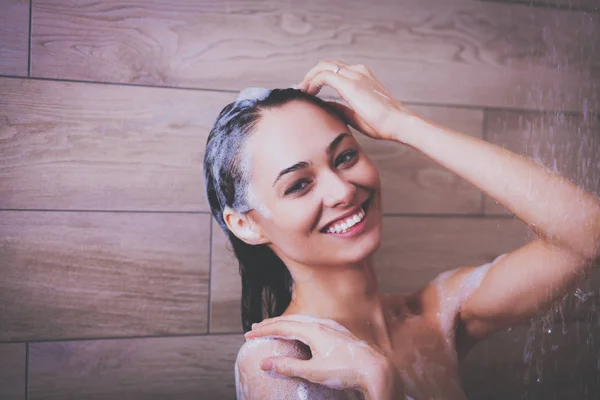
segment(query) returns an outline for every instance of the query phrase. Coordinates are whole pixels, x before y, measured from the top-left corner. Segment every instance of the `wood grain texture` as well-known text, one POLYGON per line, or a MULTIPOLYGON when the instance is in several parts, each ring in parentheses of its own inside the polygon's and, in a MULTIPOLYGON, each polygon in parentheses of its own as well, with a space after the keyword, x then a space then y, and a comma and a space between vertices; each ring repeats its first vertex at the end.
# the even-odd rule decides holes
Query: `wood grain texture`
POLYGON ((383 233, 381 245, 374 258, 375 265, 381 292, 409 292, 417 289, 433 279, 443 271, 463 266, 475 266, 489 262, 502 253, 516 249, 531 240, 534 235, 527 226, 518 220, 510 219, 489 219, 452 217, 446 218, 386 217, 383 221, 383 233))
POLYGON ((26 343, 2 343, 0 346, 0 400, 25 400, 26 396, 25 391, 26 359, 26 343))
MULTIPOLYGON (((374 140, 354 130, 353 134, 358 140, 361 146, 379 170, 382 188, 382 205, 384 213, 445 214, 478 214, 482 212, 482 192, 470 183, 410 146, 386 141, 374 140)), ((439 124, 477 138, 482 138, 483 130, 483 110, 442 107, 420 106, 411 105, 410 109, 439 124)))
POLYGON ((234 365, 238 350, 245 341, 242 335, 213 335, 197 337, 151 338, 40 343, 32 343, 30 352, 29 400, 43 400, 75 398, 90 400, 104 400, 169 399, 180 400, 195 399, 235 400, 234 365))
POLYGON ((213 221, 212 228, 212 247, 210 304, 211 304, 210 322, 209 329, 210 333, 235 332, 243 332, 241 316, 241 294, 242 288, 238 262, 228 238, 217 223, 213 221))
POLYGON ((580 322, 563 324, 547 324, 540 321, 536 324, 515 328, 510 331, 499 332, 477 345, 468 355, 461 368, 465 389, 469 399, 503 400, 507 399, 582 400, 594 400, 600 398, 600 381, 598 377, 598 360, 600 356, 600 325, 580 322))
POLYGON ((33 3, 32 75, 39 77, 237 90, 247 86, 286 87, 298 82, 319 60, 340 59, 350 64, 366 63, 381 81, 402 101, 521 108, 578 110, 599 105, 600 59, 598 15, 473 0, 381 0, 370 2, 367 8, 361 0, 324 3, 320 1, 293 2, 265 1, 173 1, 113 0, 100 2, 89 0, 40 0, 33 3))
POLYGON ((29 27, 29 16, 30 0, 2 0, 0 7, 0 75, 28 76, 29 27))
POLYGON ((195 91, 42 81, 0 78, 0 208, 19 209, 174 211, 207 211, 204 189, 202 161, 208 133, 221 108, 234 99, 234 94, 195 91))
MULTIPOLYGON (((600 120, 598 115, 591 114, 582 116, 559 113, 530 113, 515 111, 487 111, 487 140, 530 158, 544 166, 562 175, 585 190, 597 196, 600 195, 600 120)), ((490 215, 495 214, 512 215, 507 209, 485 194, 485 214, 490 215)))
POLYGON ((207 323, 209 255, 209 220, 206 214, 46 212, 15 212, 1 211, 0 216, 0 327, 0 341, 17 341, 35 339, 84 338, 207 333, 207 323))
MULTIPOLYGON (((381 292, 408 292, 416 289, 425 284, 445 270, 467 265, 478 265, 491 261, 495 256, 518 247, 529 240, 531 234, 528 228, 518 220, 501 219, 400 217, 385 216, 383 220, 383 239, 374 259, 376 272, 381 292)), ((241 280, 238 268, 238 263, 223 233, 217 230, 213 223, 213 264, 211 284, 211 332, 242 332, 241 315, 241 280)))

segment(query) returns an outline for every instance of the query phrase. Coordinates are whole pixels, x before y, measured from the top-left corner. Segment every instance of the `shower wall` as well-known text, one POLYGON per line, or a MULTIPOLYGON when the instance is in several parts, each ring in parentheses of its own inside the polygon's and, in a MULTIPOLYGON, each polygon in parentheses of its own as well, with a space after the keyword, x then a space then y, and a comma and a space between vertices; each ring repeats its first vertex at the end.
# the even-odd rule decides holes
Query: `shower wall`
MULTIPOLYGON (((600 188, 600 14, 594 1, 370 0, 303 1, 79 0, 3 0, 0 4, 0 400, 47 399, 235 399, 233 363, 243 341, 238 267, 223 234, 212 220, 203 190, 202 156, 208 133, 219 111, 247 86, 286 87, 296 83, 321 59, 366 64, 386 87, 410 108, 443 125, 531 157, 598 196, 600 188)), ((384 191, 383 242, 374 259, 382 292, 411 292, 447 269, 485 263, 535 238, 526 225, 480 190, 408 146, 371 140, 354 132, 380 170, 384 191)), ((462 366, 465 387, 472 399, 600 399, 600 322, 598 316, 600 279, 598 269, 558 306, 528 323, 499 333, 476 346, 462 366)), ((325 88, 322 97, 335 98, 335 91, 325 88)))

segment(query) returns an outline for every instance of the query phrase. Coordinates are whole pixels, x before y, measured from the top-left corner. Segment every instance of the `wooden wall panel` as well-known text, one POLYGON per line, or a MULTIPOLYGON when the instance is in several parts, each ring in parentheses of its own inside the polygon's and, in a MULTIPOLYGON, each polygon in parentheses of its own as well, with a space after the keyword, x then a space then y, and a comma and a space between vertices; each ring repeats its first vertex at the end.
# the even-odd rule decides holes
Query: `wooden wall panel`
POLYGON ((196 337, 150 338, 38 343, 32 343, 30 352, 29 400, 61 400, 67 398, 77 398, 89 400, 103 400, 170 399, 177 400, 208 399, 235 400, 234 365, 238 350, 244 342, 243 335, 212 335, 196 337))
MULTIPOLYGON (((446 218, 392 217, 388 216, 383 218, 383 236, 381 246, 376 253, 374 261, 381 292, 407 292, 417 289, 445 270, 467 265, 479 265, 490 261, 498 255, 516 248, 529 241, 531 234, 529 229, 518 220, 501 219, 446 218)), ((211 298, 212 317, 210 332, 242 332, 241 315, 241 284, 237 261, 223 235, 213 223, 213 260, 211 298)))
POLYGON ((450 217, 444 218, 391 217, 384 218, 382 243, 374 259, 381 292, 410 292, 424 285, 445 270, 466 266, 480 265, 491 261, 500 254, 516 249, 531 240, 534 236, 527 226, 515 219, 487 219, 450 217))
MULTIPOLYGON (((482 214, 482 192, 470 183, 410 146, 387 141, 375 140, 353 130, 353 134, 380 172, 382 188, 382 206, 384 213, 447 214, 482 214)), ((439 124, 477 138, 483 138, 483 111, 478 109, 467 109, 410 105, 410 109, 439 124)))
MULTIPOLYGON (((25 390, 26 360, 26 343, 0 343, 0 400, 26 400, 25 390)), ((0 331, 2 330, 0 325, 0 331)))
MULTIPOLYGON (((572 115, 560 113, 530 113, 515 111, 487 111, 487 135, 488 141, 502 146, 530 158, 552 170, 564 176, 574 183, 596 196, 600 195, 600 120, 598 115, 572 115)), ((485 213, 489 215, 494 214, 511 215, 509 211, 485 194, 485 213)))
POLYGON ((203 333, 207 331, 209 251, 209 222, 207 214, 46 212, 13 212, 1 211, 0 216, 0 326, 0 341, 15 340, 74 338, 85 338, 203 333))
POLYGON ((561 324, 547 324, 540 321, 533 325, 520 327, 500 332, 481 342, 469 353, 461 368, 465 389, 469 399, 484 400, 529 399, 562 400, 572 399, 591 400, 600 398, 600 381, 598 377, 598 360, 600 356, 600 325, 580 322, 561 324))
POLYGON ((38 0, 33 3, 32 75, 39 77, 237 90, 247 86, 286 87, 295 83, 320 59, 340 59, 349 63, 366 63, 396 96, 404 101, 482 106, 581 110, 587 106, 600 104, 598 93, 600 82, 597 69, 600 50, 593 44, 599 42, 598 16, 558 10, 470 0, 383 0, 369 3, 369 8, 360 0, 345 1, 343 5, 314 1, 298 3, 288 2, 176 1, 109 1, 75 0, 67 4, 59 0, 38 0))
POLYGON ((184 211, 207 210, 204 190, 202 160, 208 133, 220 110, 236 96, 231 93, 225 93, 58 82, 0 78, 0 154, 0 208, 29 209, 184 211))
MULTIPOLYGON (((28 76, 29 38, 29 18, 30 0, 3 0, 0 6, 0 75, 28 76)), ((0 96, 2 87, 0 83, 0 96)))
POLYGON ((243 332, 241 317, 241 292, 242 288, 238 262, 228 238, 218 224, 213 220, 212 229, 212 237, 211 284, 210 297, 211 295, 210 333, 235 332, 243 332))

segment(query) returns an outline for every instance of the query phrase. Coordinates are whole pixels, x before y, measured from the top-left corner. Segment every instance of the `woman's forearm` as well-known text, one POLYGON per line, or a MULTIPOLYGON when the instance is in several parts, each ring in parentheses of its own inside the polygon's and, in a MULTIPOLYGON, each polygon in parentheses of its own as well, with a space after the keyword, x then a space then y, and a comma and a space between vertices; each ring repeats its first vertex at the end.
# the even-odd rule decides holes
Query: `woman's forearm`
POLYGON ((402 123, 398 124, 399 129, 395 137, 397 141, 411 146, 471 183, 504 206, 525 223, 538 235, 549 243, 562 246, 578 253, 587 259, 597 259, 600 254, 600 200, 596 197, 570 182, 569 180, 524 156, 489 142, 460 133, 419 117, 402 118, 402 123))

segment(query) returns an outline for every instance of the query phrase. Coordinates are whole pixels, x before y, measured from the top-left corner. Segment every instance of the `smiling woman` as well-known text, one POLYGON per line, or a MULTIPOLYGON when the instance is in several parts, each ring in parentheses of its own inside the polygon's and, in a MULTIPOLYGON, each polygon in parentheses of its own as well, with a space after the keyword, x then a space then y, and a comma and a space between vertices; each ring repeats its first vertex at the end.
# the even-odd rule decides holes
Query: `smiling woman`
POLYGON ((365 65, 349 66, 339 62, 321 62, 307 73, 298 89, 254 89, 242 93, 240 98, 223 109, 209 135, 204 163, 207 195, 212 212, 234 247, 242 280, 242 322, 248 340, 240 349, 235 367, 239 399, 305 399, 352 399, 467 399, 459 381, 458 362, 476 342, 501 329, 521 323, 560 299, 600 256, 600 200, 556 174, 552 174, 538 164, 504 148, 443 127, 409 111, 386 90, 365 65), (447 271, 413 293, 380 294, 372 260, 382 238, 381 184, 379 173, 349 130, 348 124, 369 137, 408 144, 478 187, 536 230, 537 239, 484 265, 466 266, 447 271), (349 106, 322 101, 315 95, 325 83, 335 88, 349 106))
MULTIPOLYGON (((287 222, 274 218, 274 211, 284 214, 289 225, 294 216, 309 224, 309 231, 313 230, 318 219, 306 220, 305 213, 310 210, 304 208, 302 213, 295 211, 302 207, 302 199, 315 185, 315 173, 313 160, 299 161, 289 167, 289 162, 301 142, 306 141, 310 131, 300 137, 289 135, 295 124, 281 123, 280 118, 272 121, 276 129, 269 129, 267 115, 274 118, 280 117, 273 112, 294 100, 301 113, 300 120, 310 121, 315 119, 315 110, 321 110, 346 132, 338 135, 318 152, 329 158, 343 144, 345 153, 336 154, 335 167, 346 169, 357 162, 357 144, 342 121, 342 115, 334 108, 319 98, 293 88, 262 91, 253 89, 241 93, 236 101, 226 106, 220 114, 208 138, 204 164, 206 189, 212 213, 229 238, 239 262, 242 281, 242 316, 244 332, 250 330, 251 324, 263 320, 263 295, 265 300, 267 317, 281 315, 291 302, 292 282, 287 266, 270 246, 257 243, 252 216, 275 229, 275 221, 287 222), (240 220, 230 228, 225 219, 232 211, 247 216, 247 220, 240 220), (263 137, 269 132, 272 137, 263 137), (285 152, 286 147, 293 152, 285 152), (260 189, 261 198, 257 193, 260 189)), ((296 247, 302 243, 289 236, 289 246, 296 247)), ((317 136, 321 131, 311 132, 317 136)))
MULTIPOLYGON (((380 183, 379 174, 349 130, 342 113, 333 106, 317 97, 294 88, 266 90, 251 88, 242 92, 236 101, 223 109, 208 138, 204 165, 207 195, 214 216, 229 238, 239 262, 242 281, 242 315, 244 331, 249 331, 253 323, 291 312, 294 302, 303 298, 301 284, 310 285, 319 281, 315 276, 348 265, 358 265, 377 249, 381 238, 380 183)), ((293 355, 300 358, 309 358, 311 351, 298 343, 263 341, 241 348, 236 365, 236 376, 239 398, 297 398, 282 395, 282 391, 309 398, 328 398, 351 399, 362 393, 381 391, 371 387, 370 377, 361 376, 359 380, 345 379, 346 384, 336 383, 341 373, 330 370, 328 386, 294 379, 278 380, 257 368, 261 359, 269 355, 293 355), (259 379, 276 379, 268 384, 259 379)), ((381 376, 394 370, 381 354, 370 349, 361 360, 355 360, 354 366, 381 376)))

